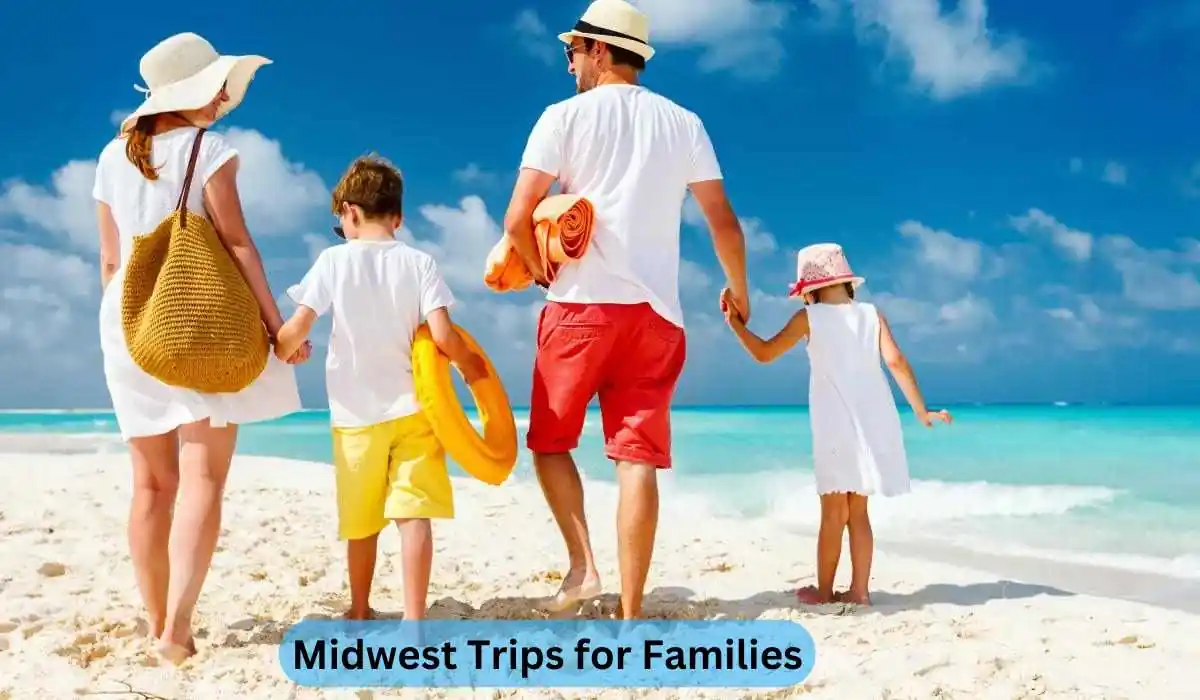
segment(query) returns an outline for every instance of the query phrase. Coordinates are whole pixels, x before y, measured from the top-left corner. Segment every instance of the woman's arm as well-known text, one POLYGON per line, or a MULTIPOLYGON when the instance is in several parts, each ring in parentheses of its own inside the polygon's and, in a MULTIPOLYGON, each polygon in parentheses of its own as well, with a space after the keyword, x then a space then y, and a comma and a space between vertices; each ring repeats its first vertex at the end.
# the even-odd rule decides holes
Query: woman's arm
POLYGON ((100 278, 103 292, 118 269, 120 261, 120 245, 118 229, 116 222, 109 205, 103 202, 97 202, 96 209, 99 235, 100 278))
POLYGON ((214 173, 204 187, 204 202, 215 229, 249 286, 259 306, 262 318, 272 339, 276 337, 283 324, 283 319, 269 286, 260 255, 247 228, 236 184, 238 157, 233 157, 214 173))

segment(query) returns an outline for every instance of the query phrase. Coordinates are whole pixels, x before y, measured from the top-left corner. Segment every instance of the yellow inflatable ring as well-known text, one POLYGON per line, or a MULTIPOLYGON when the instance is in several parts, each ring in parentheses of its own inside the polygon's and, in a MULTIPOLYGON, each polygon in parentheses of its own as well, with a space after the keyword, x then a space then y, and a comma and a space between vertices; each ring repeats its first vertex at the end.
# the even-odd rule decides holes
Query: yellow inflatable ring
POLYGON ((506 393, 493 365, 475 340, 459 326, 455 326, 469 348, 485 359, 489 376, 470 387, 483 427, 482 436, 477 432, 458 400, 452 379, 449 359, 437 348, 427 324, 422 324, 416 332, 412 349, 412 367, 417 398, 437 437, 450 457, 473 477, 491 485, 499 485, 507 479, 515 466, 518 451, 515 419, 506 393))

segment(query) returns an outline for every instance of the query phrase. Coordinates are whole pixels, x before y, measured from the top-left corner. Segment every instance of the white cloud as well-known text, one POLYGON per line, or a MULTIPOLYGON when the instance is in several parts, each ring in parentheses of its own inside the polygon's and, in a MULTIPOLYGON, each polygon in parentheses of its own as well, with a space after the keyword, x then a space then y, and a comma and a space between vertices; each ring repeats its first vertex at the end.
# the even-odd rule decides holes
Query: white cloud
POLYGON ((1126 166, 1116 161, 1109 161, 1105 166, 1101 178, 1105 183, 1121 186, 1127 184, 1128 178, 1128 170, 1126 166))
POLYGON ((867 40, 879 39, 886 47, 889 55, 900 58, 908 64, 914 84, 938 100, 950 100, 997 85, 1021 83, 1029 78, 1031 66, 1025 42, 1015 35, 1000 35, 987 26, 987 7, 984 0, 959 0, 954 11, 943 13, 940 0, 842 0, 852 4, 860 36, 867 40))
POLYGON ((649 18, 652 43, 660 48, 664 46, 697 47, 701 49, 700 68, 705 71, 728 71, 752 78, 769 77, 778 71, 785 53, 785 47, 779 35, 786 26, 794 10, 791 4, 774 0, 706 0, 702 3, 691 0, 632 0, 649 18))
MULTIPOLYGON (((1095 176, 1102 182, 1116 186, 1123 186, 1128 184, 1129 170, 1127 165, 1115 160, 1109 160, 1095 171, 1095 176)), ((1077 175, 1084 173, 1087 169, 1083 160, 1077 157, 1070 160, 1070 172, 1077 175)))
POLYGON ((464 185, 489 184, 495 181, 496 177, 495 173, 484 170, 480 165, 472 162, 462 168, 455 171, 452 176, 455 181, 464 185))
MULTIPOLYGON (((314 212, 327 206, 328 190, 317 173, 285 158, 278 142, 267 138, 257 131, 232 128, 225 135, 240 152, 239 192, 249 228, 256 235, 292 233, 310 219, 314 212)), ((99 246, 95 220, 95 202, 91 196, 96 170, 96 160, 74 160, 54 171, 47 186, 33 184, 21 179, 9 180, 0 189, 0 218, 13 217, 29 227, 47 231, 77 249, 95 252, 99 246)))
POLYGON ((315 212, 329 208, 329 190, 319 175, 302 164, 288 160, 283 154, 280 143, 258 132, 234 127, 225 132, 225 136, 239 152, 238 188, 250 231, 257 235, 270 235, 296 232, 310 220, 315 212))
POLYGON ((486 288, 483 281, 487 254, 500 238, 502 231, 500 224, 490 215, 483 199, 474 194, 461 199, 457 207, 438 204, 423 205, 417 210, 422 218, 433 228, 434 236, 432 240, 419 237, 415 238, 415 244, 435 257, 443 275, 454 290, 481 291, 486 288))
POLYGON ((115 126, 119 126, 129 115, 133 113, 134 109, 115 109, 110 114, 110 122, 115 126))
POLYGON ((924 263, 937 270, 968 279, 977 277, 982 269, 984 248, 980 242, 968 239, 960 238, 947 231, 934 229, 919 222, 908 219, 896 228, 902 236, 917 241, 918 257, 924 263))
MULTIPOLYGON (((700 3, 689 0, 632 0, 649 18, 651 42, 658 51, 671 47, 700 49, 699 69, 706 72, 725 71, 751 79, 770 77, 778 72, 785 53, 785 47, 779 35, 794 11, 790 4, 779 0, 706 0, 700 3)), ((555 38, 559 30, 552 31, 534 10, 525 9, 518 14, 512 25, 512 30, 522 37, 524 50, 551 66, 561 54, 555 38)))
MULTIPOLYGON (((546 25, 535 11, 531 9, 522 9, 512 21, 511 29, 517 40, 517 45, 531 56, 549 65, 553 65, 560 50, 555 44, 558 39, 552 38, 546 25)), ((565 67, 565 55, 562 63, 565 67)))
POLYGON ((1086 261, 1091 257, 1094 243, 1094 238, 1090 233, 1070 228, 1039 208, 1032 208, 1022 215, 1010 217, 1010 222, 1017 231, 1027 235, 1041 235, 1048 236, 1056 247, 1069 257, 1079 261, 1086 261))
POLYGON ((1145 249, 1126 236, 1105 236, 1100 243, 1100 249, 1121 278, 1123 295, 1131 304, 1152 310, 1187 310, 1200 309, 1200 281, 1194 271, 1188 269, 1190 250, 1178 251, 1145 249))
MULTIPOLYGON (((738 217, 742 228, 747 252, 752 253, 770 253, 778 249, 778 244, 772 233, 766 229, 765 223, 761 219, 738 217)), ((693 197, 689 194, 685 198, 682 211, 682 217, 685 224, 708 232, 707 222, 700 207, 693 197)))
POLYGON ((24 223, 55 235, 76 248, 95 251, 99 246, 95 223, 95 203, 91 196, 96 167, 95 161, 73 160, 56 170, 52 175, 49 186, 35 185, 20 179, 7 181, 0 191, 0 217, 13 217, 24 223))

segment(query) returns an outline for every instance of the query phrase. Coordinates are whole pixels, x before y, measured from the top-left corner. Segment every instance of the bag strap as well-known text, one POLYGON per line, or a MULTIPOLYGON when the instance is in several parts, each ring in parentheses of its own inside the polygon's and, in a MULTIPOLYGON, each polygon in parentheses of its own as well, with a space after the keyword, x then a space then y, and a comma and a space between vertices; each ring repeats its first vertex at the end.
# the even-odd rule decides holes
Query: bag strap
POLYGON ((203 136, 207 129, 200 128, 196 136, 191 151, 189 160, 180 196, 177 205, 177 209, 180 213, 181 220, 186 221, 187 211, 187 197, 190 190, 203 136))

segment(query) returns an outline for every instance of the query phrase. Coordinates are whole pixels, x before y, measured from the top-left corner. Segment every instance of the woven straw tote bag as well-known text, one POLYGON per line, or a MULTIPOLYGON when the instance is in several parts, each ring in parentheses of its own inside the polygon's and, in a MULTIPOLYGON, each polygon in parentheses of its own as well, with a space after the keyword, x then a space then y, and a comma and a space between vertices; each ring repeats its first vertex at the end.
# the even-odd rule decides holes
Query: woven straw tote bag
POLYGON ((187 211, 187 198, 205 129, 200 129, 195 138, 177 208, 150 233, 135 238, 132 251, 125 268, 121 308, 124 337, 133 361, 150 375, 167 384, 206 393, 232 393, 246 388, 263 372, 271 347, 256 299, 207 217, 187 211))

